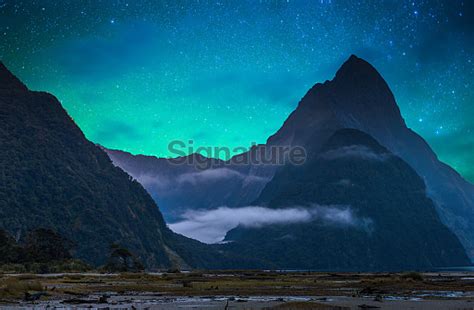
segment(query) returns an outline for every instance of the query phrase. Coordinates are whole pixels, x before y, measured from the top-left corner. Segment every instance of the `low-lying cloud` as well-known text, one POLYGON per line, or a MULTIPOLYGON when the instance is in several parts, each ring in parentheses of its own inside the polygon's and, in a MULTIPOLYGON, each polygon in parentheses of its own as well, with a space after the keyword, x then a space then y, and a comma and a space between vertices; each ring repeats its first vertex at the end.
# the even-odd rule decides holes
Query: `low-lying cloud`
POLYGON ((171 192, 175 192, 183 186, 193 186, 199 184, 211 184, 219 182, 226 182, 233 179, 241 180, 246 183, 269 182, 268 178, 252 175, 247 175, 228 168, 219 168, 215 169, 208 169, 200 171, 184 173, 176 176, 163 176, 147 174, 139 175, 135 177, 144 187, 153 192, 157 190, 161 196, 171 192))
POLYGON ((211 182, 222 181, 226 179, 234 178, 243 179, 250 179, 253 181, 267 181, 269 180, 256 176, 246 175, 234 170, 227 168, 219 168, 215 169, 209 169, 201 171, 188 173, 183 174, 177 177, 176 181, 179 183, 189 183, 193 184, 205 182, 211 182))
POLYGON ((184 220, 173 224, 169 224, 170 229, 185 236, 195 239, 205 243, 217 243, 223 241, 227 232, 238 226, 249 227, 262 227, 267 225, 303 223, 318 220, 326 224, 345 226, 358 226, 362 224, 366 224, 371 221, 367 219, 361 219, 356 216, 350 206, 322 206, 314 204, 307 207, 298 206, 289 208, 273 209, 257 206, 251 206, 239 208, 235 208, 221 207, 216 209, 210 210, 189 211, 184 214, 184 220))
POLYGON ((332 150, 326 152, 320 155, 321 158, 329 160, 352 157, 368 160, 383 161, 389 158, 389 154, 381 153, 383 154, 376 153, 371 149, 365 146, 361 145, 352 145, 350 146, 346 146, 342 147, 332 150))

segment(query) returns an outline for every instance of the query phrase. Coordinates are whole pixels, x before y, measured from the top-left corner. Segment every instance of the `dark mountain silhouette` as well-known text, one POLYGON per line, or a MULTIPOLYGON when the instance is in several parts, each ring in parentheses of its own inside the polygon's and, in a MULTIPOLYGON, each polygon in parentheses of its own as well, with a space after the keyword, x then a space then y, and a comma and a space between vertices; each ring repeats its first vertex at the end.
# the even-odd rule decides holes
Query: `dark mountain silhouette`
POLYGON ((0 62, 0 89, 3 93, 7 92, 12 93, 19 92, 23 92, 27 91, 27 87, 18 79, 6 68, 2 62, 0 62))
POLYGON ((232 241, 224 246, 227 250, 260 259, 274 268, 289 269, 359 270, 397 270, 430 269, 438 267, 468 265, 470 262, 459 240, 440 220, 433 203, 426 195, 424 182, 409 165, 383 147, 367 134, 354 129, 342 129, 333 134, 321 148, 311 149, 306 163, 301 166, 288 165, 277 171, 273 179, 267 184, 260 197, 254 204, 271 208, 305 208, 313 217, 305 223, 266 226, 254 228, 238 227, 227 234, 226 241, 232 241))
POLYGON ((440 161, 424 139, 407 127, 401 115, 392 93, 386 83, 373 66, 353 54, 338 71, 334 79, 323 84, 316 84, 305 96, 301 101, 297 109, 291 114, 282 127, 276 134, 269 138, 269 143, 298 145, 310 145, 315 148, 320 143, 336 129, 345 128, 354 128, 368 133, 384 146, 410 164, 426 183, 428 194, 434 201, 438 212, 442 220, 460 239, 471 258, 474 257, 474 232, 471 228, 474 221, 474 186, 466 181, 454 170, 440 161))
MULTIPOLYGON (((474 186, 466 181, 454 170, 438 160, 437 156, 422 138, 406 126, 393 95, 385 81, 372 65, 357 57, 352 55, 337 72, 333 80, 314 85, 301 100, 297 108, 290 115, 278 132, 269 138, 266 145, 298 145, 317 150, 336 131, 343 128, 353 128, 368 133, 391 152, 405 160, 423 179, 427 187, 427 193, 434 203, 442 221, 458 236, 471 258, 474 258, 474 232, 471 228, 474 222, 474 186)), ((243 169, 237 165, 228 165, 228 169, 241 172, 240 176, 230 176, 218 184, 214 184, 210 187, 203 182, 194 184, 185 189, 190 200, 180 201, 180 187, 176 185, 176 192, 165 199, 167 192, 156 186, 150 185, 165 179, 162 175, 171 175, 176 179, 180 179, 176 167, 167 164, 165 159, 149 159, 148 168, 142 169, 141 158, 126 154, 119 156, 119 152, 108 152, 112 160, 142 182, 140 172, 148 173, 144 185, 158 201, 163 200, 167 210, 177 210, 178 214, 184 209, 212 208, 219 205, 226 205, 232 207, 245 205, 255 200, 276 171, 276 167, 268 166, 250 166, 243 169), (216 197, 209 203, 199 194, 205 192, 211 187, 216 197), (237 180, 258 180, 261 182, 241 182, 237 180)), ((173 214, 168 218, 176 218, 177 214, 173 214)))
POLYGON ((177 266, 209 267, 214 266, 226 267, 222 264, 234 264, 236 260, 226 258, 208 246, 176 234, 168 229, 156 204, 142 186, 121 169, 114 166, 105 152, 86 138, 55 97, 47 93, 30 91, 0 63, 0 228, 8 231, 18 239, 22 238, 27 231, 43 228, 52 229, 75 243, 76 257, 96 265, 105 264, 111 243, 126 247, 150 268, 177 266))

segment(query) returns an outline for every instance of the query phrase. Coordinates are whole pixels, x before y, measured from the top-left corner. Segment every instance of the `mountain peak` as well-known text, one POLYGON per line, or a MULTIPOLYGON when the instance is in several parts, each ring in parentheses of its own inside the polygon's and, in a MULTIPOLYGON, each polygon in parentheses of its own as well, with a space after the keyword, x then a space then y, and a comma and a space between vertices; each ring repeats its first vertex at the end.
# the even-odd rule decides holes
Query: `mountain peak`
POLYGON ((269 138, 269 144, 313 145, 316 149, 320 146, 320 142, 329 136, 329 132, 342 128, 357 128, 374 136, 378 133, 387 133, 392 130, 403 130, 406 126, 391 90, 381 75, 370 63, 352 54, 341 66, 333 79, 322 84, 318 83, 309 90, 300 102, 296 110, 292 112, 278 132, 269 138))
POLYGON ((360 63, 368 63, 363 59, 354 54, 351 54, 349 58, 347 59, 345 63, 355 63, 353 64, 360 63))
POLYGON ((10 72, 6 66, 0 60, 0 91, 8 90, 10 91, 15 90, 22 91, 26 91, 28 90, 26 86, 14 75, 10 72))
POLYGON ((343 63, 343 64, 337 72, 336 75, 335 80, 339 80, 347 78, 351 80, 356 79, 363 77, 367 78, 371 78, 371 80, 383 79, 376 69, 368 62, 361 58, 353 54, 343 63))
MULTIPOLYGON (((331 90, 333 94, 333 108, 340 121, 343 120, 344 127, 353 127, 358 128, 360 122, 368 126, 372 126, 375 131, 379 131, 386 127, 401 128, 406 126, 394 97, 388 85, 382 76, 375 67, 365 60, 352 54, 342 65, 336 74, 335 78, 331 81, 332 85, 331 90)), ((372 133, 369 128, 363 127, 364 131, 372 133)))

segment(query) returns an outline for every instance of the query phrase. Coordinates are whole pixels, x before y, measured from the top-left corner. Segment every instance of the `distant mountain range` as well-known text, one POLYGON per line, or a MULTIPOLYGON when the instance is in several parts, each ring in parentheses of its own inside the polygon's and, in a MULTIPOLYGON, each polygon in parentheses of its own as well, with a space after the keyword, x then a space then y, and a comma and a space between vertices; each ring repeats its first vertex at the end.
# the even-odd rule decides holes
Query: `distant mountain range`
MULTIPOLYGON (((406 126, 393 95, 385 81, 373 66, 353 54, 337 72, 333 80, 314 85, 301 100, 296 110, 292 112, 281 128, 267 140, 266 146, 279 145, 303 146, 309 149, 318 150, 337 131, 344 128, 356 129, 368 134, 391 152, 405 161, 413 168, 426 184, 428 197, 432 199, 441 221, 459 238, 471 259, 474 258, 474 186, 466 181, 454 170, 438 160, 436 155, 422 138, 406 126)), ((202 171, 190 165, 178 167, 172 164, 168 159, 132 154, 115 150, 106 150, 113 162, 122 168, 140 182, 160 205, 167 221, 178 221, 186 210, 212 209, 221 206, 238 207, 248 205, 259 200, 259 195, 273 177, 278 167, 272 166, 243 166, 231 164, 234 159, 224 165, 216 165, 212 168, 202 171)), ((202 156, 191 153, 191 157, 202 156)), ((209 163, 217 160, 208 158, 209 163)))
POLYGON ((466 251, 473 255, 474 233, 468 229, 474 218, 474 189, 453 170, 439 161, 424 140, 406 127, 392 94, 384 80, 371 65, 352 55, 338 71, 334 79, 314 86, 305 96, 277 133, 269 138, 266 144, 254 148, 225 162, 192 154, 187 158, 189 165, 178 165, 172 160, 106 150, 88 141, 57 100, 51 94, 30 91, 0 63, 0 204, 0 226, 19 238, 25 231, 41 227, 55 230, 76 243, 76 256, 96 265, 104 264, 111 243, 119 243, 140 257, 149 268, 168 268, 174 266, 189 268, 271 268, 350 270, 430 269, 438 267, 470 264, 466 251), (167 226, 160 210, 167 221, 179 221, 187 211, 208 211, 223 206, 234 208, 252 206, 272 212, 287 211, 296 212, 300 219, 292 222, 279 219, 269 224, 239 225, 227 233, 225 244, 207 245, 172 232, 167 226), (276 146, 303 146, 308 153, 304 165, 240 165, 239 159, 254 156, 263 148, 265 152, 276 146), (208 162, 209 169, 199 169, 196 163, 208 162))

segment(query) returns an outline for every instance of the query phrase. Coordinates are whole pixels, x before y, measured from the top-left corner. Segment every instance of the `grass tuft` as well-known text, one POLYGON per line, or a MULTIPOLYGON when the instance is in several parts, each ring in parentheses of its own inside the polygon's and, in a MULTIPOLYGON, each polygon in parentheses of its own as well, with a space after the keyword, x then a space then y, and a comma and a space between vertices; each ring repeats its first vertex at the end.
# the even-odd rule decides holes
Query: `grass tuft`
POLYGON ((40 282, 36 280, 23 280, 16 277, 11 277, 2 279, 2 284, 0 287, 0 296, 3 298, 19 298, 23 297, 27 293, 33 291, 39 292, 44 290, 44 288, 40 282))

